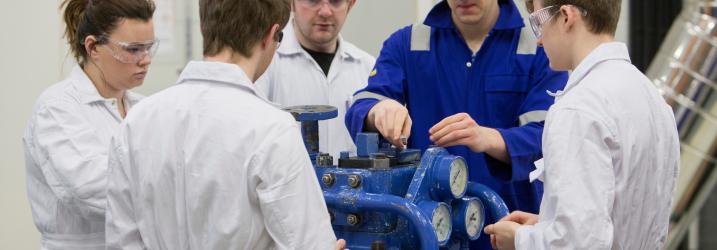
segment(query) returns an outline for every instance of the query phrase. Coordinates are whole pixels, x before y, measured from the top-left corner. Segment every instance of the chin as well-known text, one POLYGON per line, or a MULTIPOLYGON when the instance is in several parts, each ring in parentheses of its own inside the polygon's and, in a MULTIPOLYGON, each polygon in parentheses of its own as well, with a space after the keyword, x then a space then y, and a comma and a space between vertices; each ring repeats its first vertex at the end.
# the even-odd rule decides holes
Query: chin
POLYGON ((482 18, 482 15, 466 15, 462 16, 459 16, 458 19, 461 22, 465 24, 471 25, 475 24, 479 24, 482 18))
POLYGON ((550 60, 549 67, 554 71, 566 71, 571 70, 568 67, 560 64, 554 63, 551 61, 550 60))
POLYGON ((319 44, 323 44, 331 42, 335 36, 332 34, 323 33, 319 33, 311 37, 311 41, 314 43, 319 44))
POLYGON ((127 90, 130 90, 134 88, 138 87, 142 85, 144 81, 144 79, 140 80, 132 80, 126 87, 127 90))

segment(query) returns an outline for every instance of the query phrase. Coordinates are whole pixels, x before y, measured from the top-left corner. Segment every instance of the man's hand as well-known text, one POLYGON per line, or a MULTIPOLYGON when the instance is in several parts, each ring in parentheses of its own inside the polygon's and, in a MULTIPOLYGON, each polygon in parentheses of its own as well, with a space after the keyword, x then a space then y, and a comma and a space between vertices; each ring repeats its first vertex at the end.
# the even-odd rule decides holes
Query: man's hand
POLYGON ((430 138, 437 146, 446 147, 461 145, 469 147, 472 151, 477 153, 484 152, 497 159, 504 162, 509 163, 510 159, 508 155, 505 143, 501 135, 497 130, 480 126, 466 113, 459 113, 446 118, 429 129, 430 138))
POLYGON ((377 131, 392 144, 401 149, 405 147, 405 141, 410 135, 412 121, 406 108, 395 100, 388 99, 378 102, 369 112, 367 118, 367 129, 371 131, 377 131))
POLYGON ((485 227, 484 232, 491 235, 491 242, 494 249, 504 249, 511 250, 515 249, 515 233, 520 224, 510 221, 500 221, 496 223, 485 227))
POLYGON ((341 250, 345 249, 346 245, 346 243, 344 239, 340 239, 338 240, 337 241, 335 247, 336 250, 341 250))
POLYGON ((500 221, 511 221, 517 223, 521 225, 534 225, 538 222, 539 216, 535 214, 523 212, 521 211, 515 211, 513 212, 507 216, 503 217, 500 221))

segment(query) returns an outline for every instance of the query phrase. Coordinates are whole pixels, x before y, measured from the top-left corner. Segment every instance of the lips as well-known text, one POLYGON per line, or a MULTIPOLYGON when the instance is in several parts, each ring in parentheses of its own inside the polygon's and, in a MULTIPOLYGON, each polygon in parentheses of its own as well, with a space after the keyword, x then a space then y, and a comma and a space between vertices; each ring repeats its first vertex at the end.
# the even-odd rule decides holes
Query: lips
POLYGON ((327 30, 333 28, 334 25, 332 24, 315 24, 319 29, 323 30, 327 30))
POLYGON ((133 76, 138 79, 142 79, 146 77, 147 71, 142 71, 144 72, 135 73, 133 76))
POLYGON ((464 11, 472 8, 476 6, 475 4, 461 4, 457 6, 459 9, 464 10, 464 11))

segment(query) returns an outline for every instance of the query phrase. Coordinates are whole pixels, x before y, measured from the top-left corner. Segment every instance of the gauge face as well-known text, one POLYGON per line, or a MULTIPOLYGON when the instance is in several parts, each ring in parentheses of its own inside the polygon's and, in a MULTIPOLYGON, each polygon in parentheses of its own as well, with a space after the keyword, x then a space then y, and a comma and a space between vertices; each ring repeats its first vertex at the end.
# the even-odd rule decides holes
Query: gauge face
POLYGON ((432 224, 439 242, 445 242, 449 238, 451 231, 452 227, 451 214, 449 209, 447 205, 443 203, 440 203, 433 212, 432 217, 432 224))
POLYGON ((470 199, 466 207, 465 219, 465 223, 466 233, 468 234, 469 238, 473 239, 477 238, 480 233, 482 229, 483 223, 483 210, 482 205, 479 201, 475 199, 470 199))
POLYGON ((459 157, 454 160, 451 164, 450 173, 450 190, 454 197, 461 197, 465 191, 467 186, 468 178, 468 173, 465 161, 459 157))

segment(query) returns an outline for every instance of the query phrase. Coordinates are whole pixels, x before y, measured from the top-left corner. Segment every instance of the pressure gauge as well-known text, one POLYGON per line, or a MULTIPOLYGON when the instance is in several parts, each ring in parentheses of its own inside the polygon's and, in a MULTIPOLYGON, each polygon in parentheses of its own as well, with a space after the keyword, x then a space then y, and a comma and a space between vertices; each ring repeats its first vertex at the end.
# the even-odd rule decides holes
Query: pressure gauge
POLYGON ((448 241, 450 237, 452 230, 452 219, 451 212, 449 207, 446 203, 440 202, 429 201, 425 201, 418 204, 426 214, 430 216, 430 220, 440 246, 444 246, 448 241))
POLYGON ((466 163, 462 157, 457 157, 451 162, 450 177, 451 182, 450 185, 451 193, 457 198, 463 196, 466 191, 467 187, 468 177, 468 172, 467 168, 466 163))
POLYGON ((480 235, 484 225, 484 209, 482 203, 476 198, 465 198, 454 201, 453 206, 454 209, 453 214, 454 223, 456 226, 456 232, 470 240, 476 240, 480 235))
POLYGON ((436 194, 440 200, 453 199, 459 199, 465 194, 468 180, 468 172, 465 160, 459 156, 442 156, 435 162, 433 172, 436 194))

